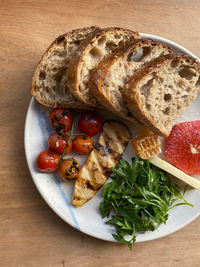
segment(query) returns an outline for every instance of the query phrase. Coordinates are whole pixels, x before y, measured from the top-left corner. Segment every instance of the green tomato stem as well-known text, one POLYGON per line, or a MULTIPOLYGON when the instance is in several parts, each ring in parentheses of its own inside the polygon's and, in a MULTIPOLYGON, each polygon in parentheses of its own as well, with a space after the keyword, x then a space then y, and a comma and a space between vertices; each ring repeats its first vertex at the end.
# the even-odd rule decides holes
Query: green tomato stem
POLYGON ((65 153, 71 140, 74 135, 73 133, 74 125, 74 121, 72 124, 72 128, 71 129, 69 138, 67 142, 64 150, 60 158, 60 160, 57 166, 58 169, 62 163, 64 159, 65 153))

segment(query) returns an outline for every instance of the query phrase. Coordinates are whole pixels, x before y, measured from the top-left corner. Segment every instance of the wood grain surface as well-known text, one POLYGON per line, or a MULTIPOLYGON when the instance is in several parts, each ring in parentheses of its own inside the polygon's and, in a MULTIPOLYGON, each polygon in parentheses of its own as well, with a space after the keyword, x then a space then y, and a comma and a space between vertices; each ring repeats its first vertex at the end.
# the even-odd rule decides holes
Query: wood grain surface
POLYGON ((35 187, 32 180, 26 163, 24 151, 24 126, 26 113, 31 97, 31 79, 36 65, 45 49, 55 37, 69 30, 91 25, 106 26, 120 26, 129 28, 140 32, 153 34, 168 38, 182 45, 200 57, 200 0, 170 0, 166 1, 156 0, 120 0, 116 1, 110 0, 93 1, 87 0, 74 1, 60 0, 49 1, 27 0, 0 0, 0 110, 1 114, 0 127, 1 148, 0 159, 0 266, 10 267, 25 266, 61 266, 146 266, 200 266, 200 217, 187 226, 175 233, 161 239, 143 243, 137 243, 131 253, 125 245, 98 240, 75 230, 60 219, 46 204, 35 187))

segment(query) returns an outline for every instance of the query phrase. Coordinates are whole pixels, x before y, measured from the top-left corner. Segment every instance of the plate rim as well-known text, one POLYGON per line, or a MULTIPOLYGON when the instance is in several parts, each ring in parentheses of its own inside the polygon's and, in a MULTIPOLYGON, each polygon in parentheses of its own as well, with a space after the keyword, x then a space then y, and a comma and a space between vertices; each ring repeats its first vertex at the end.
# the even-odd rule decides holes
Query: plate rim
MULTIPOLYGON (((29 170, 30 174, 35 185, 41 196, 47 204, 55 213, 57 215, 65 222, 70 225, 75 229, 92 237, 97 238, 101 240, 118 243, 118 241, 109 239, 104 236, 102 237, 100 234, 88 231, 88 230, 83 227, 82 226, 79 230, 75 226, 73 221, 71 217, 69 216, 66 221, 66 219, 63 215, 61 211, 55 207, 51 201, 46 197, 39 183, 35 177, 34 177, 32 169, 33 169, 31 163, 29 159, 30 159, 28 148, 29 136, 29 122, 32 110, 32 107, 35 101, 36 101, 32 95, 27 111, 25 119, 24 134, 24 147, 26 160, 29 170)), ((194 58, 196 58, 200 63, 200 59, 194 54, 184 47, 180 45, 175 42, 163 37, 155 35, 144 33, 140 33, 141 37, 144 38, 148 38, 166 43, 170 46, 174 46, 183 51, 183 53, 187 54, 194 58)), ((200 209, 199 212, 188 222, 186 222, 179 228, 171 231, 166 234, 162 234, 158 236, 153 237, 147 240, 136 240, 136 243, 142 242, 146 242, 164 237, 176 232, 180 230, 190 223, 194 221, 200 214, 200 209)))

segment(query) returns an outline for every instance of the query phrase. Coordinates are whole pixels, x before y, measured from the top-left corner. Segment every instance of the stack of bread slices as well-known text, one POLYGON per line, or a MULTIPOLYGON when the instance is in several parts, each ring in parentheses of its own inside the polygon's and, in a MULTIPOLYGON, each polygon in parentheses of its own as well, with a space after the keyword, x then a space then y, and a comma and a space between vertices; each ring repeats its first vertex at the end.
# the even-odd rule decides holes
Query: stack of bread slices
POLYGON ((172 49, 164 43, 159 42, 148 39, 142 39, 139 33, 131 30, 120 28, 111 28, 101 29, 97 27, 89 27, 71 31, 59 37, 51 44, 42 57, 34 73, 32 84, 32 94, 40 103, 49 107, 62 107, 79 110, 92 110, 96 108, 105 108, 125 119, 134 123, 140 123, 147 127, 156 133, 161 136, 168 136, 171 130, 173 122, 176 118, 182 114, 186 107, 190 105, 197 95, 200 90, 200 63, 193 58, 185 55, 178 54, 174 54, 172 49))

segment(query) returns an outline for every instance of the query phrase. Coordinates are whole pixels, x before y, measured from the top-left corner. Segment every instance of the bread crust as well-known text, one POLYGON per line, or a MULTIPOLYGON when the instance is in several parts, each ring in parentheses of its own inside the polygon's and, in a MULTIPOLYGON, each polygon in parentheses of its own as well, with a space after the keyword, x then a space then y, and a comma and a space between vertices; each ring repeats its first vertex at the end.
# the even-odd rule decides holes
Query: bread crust
POLYGON ((161 56, 146 64, 138 71, 132 76, 126 84, 127 89, 129 90, 123 90, 122 93, 126 105, 131 112, 131 113, 135 115, 139 121, 150 129, 155 133, 161 136, 166 137, 171 133, 165 129, 160 129, 157 125, 154 120, 152 120, 150 116, 146 116, 148 115, 141 109, 141 105, 140 100, 138 89, 139 85, 140 82, 150 75, 155 72, 160 68, 165 65, 170 61, 175 60, 182 60, 180 59, 186 60, 192 64, 200 74, 200 63, 195 59, 186 55, 178 54, 170 54, 162 56, 161 56))
POLYGON ((115 109, 111 107, 109 99, 106 97, 104 97, 104 94, 102 88, 104 83, 104 79, 107 75, 109 72, 109 68, 117 61, 118 57, 117 53, 116 55, 112 54, 112 56, 110 55, 103 60, 103 61, 99 63, 98 68, 93 70, 91 73, 91 76, 89 82, 89 86, 91 94, 98 100, 100 104, 101 104, 111 111, 117 115, 121 116, 121 117, 129 120, 133 122, 137 122, 137 120, 130 114, 130 118, 129 118, 122 112, 115 109))
POLYGON ((79 99, 84 102, 92 106, 99 106, 99 104, 97 100, 91 96, 89 100, 85 98, 79 88, 79 81, 78 76, 81 63, 84 57, 88 51, 92 46, 94 42, 98 40, 106 34, 113 32, 123 31, 123 32, 132 36, 136 39, 136 38, 140 38, 140 37, 139 33, 127 29, 116 27, 110 27, 112 28, 107 28, 99 30, 97 30, 88 36, 81 44, 75 52, 69 64, 67 72, 68 82, 68 86, 72 94, 79 99))
MULTIPOLYGON (((98 29, 97 30, 90 34, 80 45, 73 55, 68 66, 67 73, 67 77, 68 83, 67 83, 71 93, 78 99, 84 103, 86 103, 85 99, 84 98, 80 92, 79 89, 78 76, 77 78, 78 69, 80 65, 82 59, 85 53, 85 49, 90 45, 95 37, 99 35, 98 34, 102 30, 98 29)), ((90 105, 93 106, 97 106, 95 105, 90 105)))
MULTIPOLYGON (((87 27, 73 30, 65 33, 57 37, 49 46, 45 51, 42 56, 38 63, 33 76, 32 81, 32 85, 31 94, 36 98, 38 102, 46 106, 50 107, 63 106, 62 103, 55 105, 55 101, 53 99, 51 102, 44 97, 45 98, 40 98, 37 93, 36 82, 40 69, 40 65, 42 62, 46 57, 49 54, 55 49, 58 44, 63 44, 66 39, 70 39, 71 38, 77 34, 81 33, 85 31, 86 32, 94 31, 98 29, 100 29, 99 28, 95 26, 90 26, 92 27, 87 27)), ((74 108, 86 110, 91 110, 92 108, 88 105, 77 100, 73 97, 72 97, 74 102, 70 105, 71 104, 67 105, 67 108, 74 108)))
POLYGON ((93 96, 103 105, 107 108, 121 117, 133 122, 138 122, 138 121, 131 113, 125 114, 121 109, 117 109, 117 107, 112 104, 110 100, 104 92, 102 88, 105 80, 111 70, 110 69, 119 59, 123 59, 126 60, 129 54, 139 47, 152 46, 156 46, 164 49, 169 52, 166 53, 173 53, 173 50, 170 48, 164 43, 158 42, 151 40, 147 40, 138 39, 140 40, 136 40, 128 42, 124 44, 123 44, 117 48, 112 53, 108 55, 99 63, 97 68, 92 71, 89 82, 90 91, 93 96))

